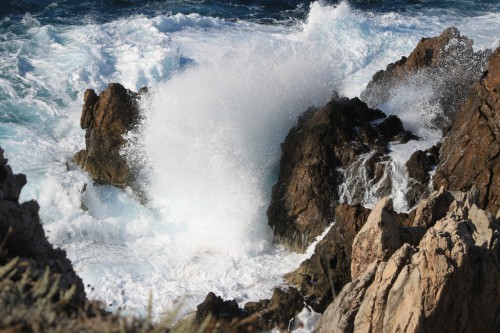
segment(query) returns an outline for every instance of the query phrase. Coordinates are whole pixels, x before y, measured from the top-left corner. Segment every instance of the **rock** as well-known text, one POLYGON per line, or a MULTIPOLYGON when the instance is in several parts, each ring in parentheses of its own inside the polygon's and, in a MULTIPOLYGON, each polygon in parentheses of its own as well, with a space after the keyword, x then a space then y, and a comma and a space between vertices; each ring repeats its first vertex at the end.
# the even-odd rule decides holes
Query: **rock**
POLYGON ((396 88, 406 84, 418 84, 432 87, 436 95, 437 102, 444 111, 444 116, 434 119, 434 125, 443 129, 449 126, 451 120, 465 100, 469 90, 481 75, 482 69, 490 53, 489 51, 474 52, 472 47, 473 41, 467 37, 461 36, 459 32, 454 26, 443 31, 440 36, 422 39, 411 54, 407 57, 403 57, 398 61, 387 66, 386 70, 382 70, 376 73, 361 95, 361 99, 367 102, 370 107, 377 107, 387 102, 392 96, 396 88))
POLYGON ((419 150, 413 153, 410 158, 406 163, 406 169, 410 178, 407 192, 405 196, 409 207, 415 206, 419 200, 427 196, 430 192, 430 182, 431 178, 429 172, 437 166, 439 159, 439 151, 440 145, 438 144, 425 151, 419 150))
POLYGON ((385 197, 377 203, 368 217, 366 222, 353 240, 351 260, 351 278, 354 279, 364 272, 369 265, 376 260, 387 260, 402 244, 397 223, 392 213, 392 199, 385 197))
POLYGON ((204 321, 206 317, 210 315, 213 318, 219 320, 230 321, 234 318, 242 318, 247 316, 246 312, 240 309, 236 301, 232 300, 223 300, 220 296, 216 296, 213 292, 209 292, 202 303, 198 305, 195 316, 195 320, 200 323, 204 321))
POLYGON ((314 253, 310 258, 301 263, 298 269, 291 273, 285 275, 285 280, 298 288, 305 297, 305 301, 316 312, 322 313, 334 298, 334 294, 338 293, 344 285, 351 281, 351 253, 352 243, 355 236, 367 220, 370 210, 359 205, 353 205, 341 204, 336 207, 335 214, 335 223, 321 241, 316 245, 314 253))
POLYGON ((468 190, 474 185, 479 191, 479 199, 478 206, 496 215, 500 207, 500 80, 500 48, 497 48, 489 60, 484 77, 473 88, 467 100, 458 113, 452 125, 448 135, 443 142, 440 154, 440 160, 433 183, 436 188, 443 186, 448 189, 455 190, 468 190))
POLYGON ((290 287, 287 290, 278 288, 275 289, 266 309, 260 312, 261 327, 266 330, 270 330, 274 328, 278 328, 281 331, 289 332, 290 330, 295 328, 294 321, 296 316, 304 307, 304 300, 298 290, 290 287))
POLYGON ((124 147, 125 143, 124 135, 138 124, 139 112, 138 102, 140 95, 129 90, 117 83, 112 83, 98 97, 92 89, 85 91, 84 103, 80 122, 81 128, 86 130, 85 140, 86 148, 75 155, 75 160, 77 164, 89 173, 93 180, 99 183, 109 184, 119 187, 134 186, 135 175, 132 169, 127 163, 126 158, 120 153, 120 149, 124 147))
MULTIPOLYGON (((333 221, 335 210, 339 196, 338 187, 343 182, 344 173, 339 168, 348 169, 354 173, 363 172, 373 177, 369 179, 371 186, 376 186, 375 179, 379 182, 385 181, 388 177, 383 177, 387 155, 387 142, 395 140, 406 141, 414 136, 403 129, 400 120, 394 117, 387 118, 383 112, 369 108, 359 99, 335 98, 319 109, 309 109, 299 120, 297 126, 291 129, 281 147, 283 152, 280 162, 280 172, 278 182, 273 188, 271 202, 267 213, 269 224, 273 229, 276 242, 284 244, 292 250, 302 252, 333 221), (365 162, 368 152, 371 157, 365 162)), ((360 202, 352 199, 353 203, 360 202)), ((360 193, 358 198, 364 196, 360 193)))
POLYGON ((240 309, 234 300, 224 300, 211 292, 207 296, 204 302, 197 306, 197 310, 195 316, 195 321, 200 324, 210 315, 213 321, 211 326, 221 321, 231 323, 231 327, 225 327, 231 331, 238 331, 245 332, 254 331, 258 332, 265 331, 269 331, 277 328, 280 331, 288 331, 295 327, 294 321, 296 316, 304 307, 304 300, 298 290, 290 287, 286 289, 276 288, 270 300, 261 300, 257 302, 249 302, 245 304, 244 309, 240 309), (233 330, 239 327, 243 330, 233 330))
POLYGON ((59 279, 57 285, 61 293, 68 290, 74 285, 75 291, 71 300, 73 308, 81 307, 84 303, 86 298, 82 281, 76 274, 64 250, 54 248, 47 240, 38 214, 39 208, 38 204, 34 201, 19 203, 19 196, 23 187, 26 183, 26 177, 21 174, 15 175, 7 164, 7 159, 4 158, 4 152, 0 147, 0 265, 3 265, 18 257, 14 275, 10 277, 14 279, 20 279, 23 273, 29 270, 40 276, 44 274, 47 267, 50 271, 50 279, 59 279))
POLYGON ((315 328, 315 332, 435 332, 500 332, 500 262, 498 258, 500 251, 500 230, 496 220, 491 214, 478 208, 474 202, 478 192, 474 190, 467 194, 447 193, 455 197, 445 217, 437 221, 432 221, 433 226, 428 229, 417 249, 405 243, 387 261, 375 260, 355 279, 345 287, 320 318, 315 328))

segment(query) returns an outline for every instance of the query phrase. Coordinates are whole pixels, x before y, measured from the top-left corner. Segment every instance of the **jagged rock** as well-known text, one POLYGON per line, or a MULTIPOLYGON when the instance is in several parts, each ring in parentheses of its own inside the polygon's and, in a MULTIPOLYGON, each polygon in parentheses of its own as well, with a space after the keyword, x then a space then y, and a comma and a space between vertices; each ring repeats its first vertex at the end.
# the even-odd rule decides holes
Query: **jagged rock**
POLYGON ((136 125, 139 119, 139 113, 138 100, 143 90, 138 94, 127 89, 117 83, 112 83, 98 97, 93 89, 88 89, 85 93, 80 125, 82 129, 86 130, 85 140, 86 148, 78 152, 75 156, 76 163, 90 174, 93 180, 99 183, 111 184, 118 187, 122 187, 134 185, 135 174, 127 163, 125 157, 121 155, 120 150, 125 144, 124 135, 136 125))
POLYGON ((335 223, 321 241, 316 245, 314 253, 310 258, 301 263, 298 269, 291 273, 285 275, 285 280, 298 288, 305 297, 306 303, 313 308, 314 311, 322 313, 333 299, 333 289, 337 293, 341 290, 343 286, 351 281, 351 255, 352 243, 355 236, 367 220, 370 210, 360 205, 354 205, 340 204, 335 211, 335 223))
POLYGON ((26 183, 26 178, 23 174, 14 175, 4 156, 4 152, 0 147, 0 265, 5 264, 14 258, 19 257, 16 269, 17 273, 11 278, 20 279, 23 272, 30 270, 41 276, 48 267, 52 279, 59 278, 58 287, 62 290, 69 290, 73 285, 76 289, 71 301, 74 307, 81 307, 86 299, 82 281, 76 274, 64 250, 54 248, 47 240, 38 214, 39 208, 38 204, 34 201, 19 203, 19 197, 22 188, 26 183))
POLYGON ((436 145, 425 151, 419 150, 413 153, 410 158, 406 163, 406 168, 410 179, 407 192, 405 196, 409 206, 412 207, 416 205, 418 201, 426 196, 430 193, 430 182, 431 178, 429 173, 433 168, 437 166, 439 159, 439 151, 440 145, 436 145))
POLYGON ((206 297, 205 301, 197 306, 197 310, 195 316, 195 321, 199 323, 203 321, 210 315, 216 322, 221 320, 227 322, 231 322, 233 327, 239 327, 244 328, 240 332, 259 331, 269 331, 276 328, 280 331, 287 331, 294 328, 294 320, 296 316, 304 307, 304 299, 297 289, 291 287, 286 289, 276 288, 270 300, 261 300, 257 302, 249 302, 245 304, 244 309, 240 309, 234 300, 224 300, 211 292, 206 297))
POLYGON ((195 320, 198 322, 202 322, 209 315, 218 320, 230 321, 234 318, 242 318, 247 316, 246 312, 240 309, 236 301, 232 300, 223 300, 220 296, 216 296, 213 292, 209 292, 202 303, 198 305, 195 316, 195 320))
POLYGON ((304 299, 297 289, 291 287, 287 289, 276 288, 274 291, 268 306, 266 310, 261 314, 262 318, 267 324, 262 326, 269 330, 276 327, 281 330, 289 330, 294 328, 294 318, 304 307, 304 299))
POLYGON ((351 260, 351 278, 354 279, 364 272, 369 265, 376 259, 387 260, 402 244, 399 234, 399 230, 396 220, 393 215, 392 199, 385 197, 377 203, 371 212, 366 222, 353 240, 351 260))
POLYGON ((378 107, 390 99, 394 90, 404 84, 415 83, 433 87, 437 101, 444 111, 444 117, 439 117, 434 120, 434 125, 443 129, 449 126, 451 120, 465 100, 469 90, 481 75, 483 66, 491 52, 483 51, 474 52, 472 47, 473 41, 467 37, 461 36, 459 32, 454 26, 443 31, 440 36, 429 38, 422 38, 412 53, 407 57, 403 57, 398 61, 388 65, 386 69, 376 73, 361 95, 361 99, 367 102, 370 107, 378 107))
POLYGON ((500 232, 496 219, 489 213, 478 208, 474 202, 478 192, 473 190, 466 195, 455 193, 448 193, 455 197, 445 217, 433 222, 417 248, 405 244, 386 261, 374 260, 365 271, 345 287, 320 318, 314 330, 319 333, 340 332, 500 332, 500 263, 498 259, 500 252, 500 232))
POLYGON ((435 188, 442 186, 452 190, 467 190, 474 185, 479 189, 479 207, 487 210, 496 215, 500 207, 500 74, 500 48, 497 48, 489 60, 484 77, 475 85, 466 102, 458 113, 449 133, 442 145, 439 164, 434 179, 435 188))
POLYGON ((404 130, 399 119, 392 117, 387 118, 383 112, 369 108, 360 99, 335 98, 319 109, 309 109, 299 120, 297 126, 291 129, 281 147, 283 152, 280 163, 280 172, 278 182, 273 188, 271 203, 267 212, 269 224, 274 231, 275 240, 295 251, 304 251, 311 242, 333 221, 336 204, 339 197, 338 186, 342 183, 343 173, 338 168, 348 168, 352 166, 359 169, 352 172, 365 172, 381 183, 388 177, 383 177, 384 164, 387 160, 387 142, 392 141, 405 142, 414 137, 411 133, 404 130), (373 155, 365 163, 365 158, 368 153, 373 155), (376 124, 372 122, 379 120, 376 124))

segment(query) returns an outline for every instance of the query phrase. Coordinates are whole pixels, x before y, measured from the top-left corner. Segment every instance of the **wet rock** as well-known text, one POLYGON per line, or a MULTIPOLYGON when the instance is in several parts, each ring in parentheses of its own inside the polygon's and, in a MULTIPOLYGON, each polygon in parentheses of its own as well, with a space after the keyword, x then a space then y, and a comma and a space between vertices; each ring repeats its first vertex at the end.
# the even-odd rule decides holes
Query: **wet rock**
MULTIPOLYGON (((375 179, 379 182, 386 182, 387 178, 383 176, 387 159, 387 142, 395 140, 405 141, 414 136, 402 128, 400 120, 394 117, 387 118, 383 112, 369 108, 360 99, 335 98, 319 109, 311 109, 300 118, 297 126, 291 129, 281 147, 283 152, 280 163, 280 172, 278 182, 273 188, 271 203, 267 212, 269 224, 274 231, 275 241, 283 244, 293 250, 302 252, 333 220, 339 194, 338 187, 343 182, 344 174, 342 170, 348 172, 369 174, 372 178, 368 179, 372 186, 377 187, 371 180, 375 179)), ((351 200, 349 202, 360 202, 364 192, 357 194, 359 201, 351 200)), ((380 183, 377 188, 381 188, 380 183)), ((354 188, 364 188, 359 186, 354 188)))
POLYGON ((461 36, 455 26, 447 29, 439 36, 431 38, 423 38, 408 57, 403 57, 398 61, 388 65, 386 69, 376 73, 361 95, 361 99, 367 102, 370 107, 376 107, 389 101, 396 89, 404 85, 416 84, 422 86, 432 87, 436 97, 436 101, 444 111, 444 115, 433 120, 434 125, 443 129, 449 126, 451 120, 465 100, 469 90, 481 75, 483 67, 491 51, 482 51, 474 52, 472 47, 473 41, 465 36, 461 36))
POLYGON ((261 326, 264 330, 270 330, 277 327, 279 331, 285 331, 287 332, 295 328, 295 318, 300 311, 304 308, 304 299, 297 289, 291 287, 287 289, 276 288, 266 308, 258 313, 261 326))
POLYGON ((500 304, 500 263, 497 258, 500 253, 500 231, 496 219, 488 212, 478 208, 475 201, 478 197, 477 191, 473 190, 465 195, 460 193, 447 193, 455 197, 445 217, 431 223, 433 226, 428 229, 417 248, 404 244, 387 260, 376 259, 355 279, 345 287, 321 317, 316 326, 315 332, 425 332, 429 330, 440 332, 496 332, 500 330, 500 319, 498 311, 500 304))
POLYGON ((475 185, 479 191, 479 199, 478 206, 496 215, 500 207, 500 80, 500 48, 497 48, 489 60, 484 77, 473 88, 467 100, 458 113, 452 125, 449 133, 442 145, 439 164, 434 179, 434 184, 436 188, 443 186, 448 189, 455 190, 467 190, 475 185))
POLYGON ((399 230, 396 220, 393 215, 392 202, 391 198, 385 197, 377 203, 371 212, 366 222, 353 240, 351 260, 351 278, 354 279, 364 272, 369 265, 377 259, 382 260, 387 260, 402 244, 399 234, 399 230))
POLYGON ((430 192, 431 187, 430 182, 431 178, 429 172, 433 170, 437 166, 439 159, 439 151, 440 145, 436 145, 425 151, 419 150, 413 153, 410 158, 406 163, 406 169, 410 178, 407 192, 405 196, 409 207, 415 206, 419 200, 427 196, 430 192))
POLYGON ((75 289, 71 302, 73 308, 81 307, 86 299, 82 281, 76 274, 64 250, 54 248, 47 240, 38 214, 39 206, 35 201, 20 203, 19 198, 21 190, 26 183, 26 177, 21 174, 15 175, 7 164, 7 159, 4 158, 4 152, 0 147, 0 264, 3 265, 15 258, 19 258, 15 274, 10 277, 14 279, 20 279, 23 272, 29 270, 41 276, 48 267, 52 280, 59 279, 57 285, 61 292, 69 290, 73 285, 75 289))
POLYGON ((139 112, 138 102, 140 95, 129 90, 117 83, 112 83, 98 97, 92 89, 85 91, 84 103, 80 122, 81 128, 86 130, 85 140, 86 148, 78 152, 75 156, 76 163, 90 174, 93 180, 99 183, 110 184, 118 187, 122 187, 134 185, 135 174, 125 158, 120 151, 126 143, 124 135, 138 124, 139 112))
POLYGON ((230 321, 234 318, 242 318, 247 316, 246 312, 240 309, 236 301, 232 300, 223 300, 220 296, 216 296, 213 292, 209 292, 202 303, 198 305, 195 316, 195 320, 198 322, 203 322, 208 315, 215 319, 219 320, 230 321))
POLYGON ((301 263, 298 269, 291 273, 285 275, 285 280, 298 288, 305 297, 306 303, 313 308, 314 311, 322 313, 334 298, 334 294, 338 293, 344 285, 351 281, 351 255, 352 243, 355 236, 367 220, 370 210, 360 205, 354 205, 340 204, 335 211, 335 223, 321 241, 316 245, 314 253, 310 258, 301 263))

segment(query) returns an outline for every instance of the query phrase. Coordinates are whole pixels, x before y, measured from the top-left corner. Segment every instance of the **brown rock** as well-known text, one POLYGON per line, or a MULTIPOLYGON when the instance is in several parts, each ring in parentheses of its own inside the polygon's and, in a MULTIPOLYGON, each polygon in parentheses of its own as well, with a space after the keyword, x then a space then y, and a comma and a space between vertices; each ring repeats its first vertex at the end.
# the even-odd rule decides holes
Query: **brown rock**
POLYGON ((48 267, 50 271, 50 278, 54 280, 59 279, 57 285, 58 289, 57 293, 69 290, 74 285, 75 292, 71 300, 73 310, 82 306, 86 299, 82 281, 76 274, 64 250, 54 248, 47 240, 38 214, 39 208, 38 204, 34 201, 19 203, 19 196, 22 188, 26 183, 26 178, 23 174, 14 175, 3 155, 3 151, 0 147, 0 267, 13 259, 18 258, 14 274, 6 277, 17 281, 21 278, 22 273, 28 270, 41 276, 48 267))
POLYGON ((430 182, 431 178, 429 173, 433 168, 437 166, 439 159, 439 153, 440 143, 424 151, 419 150, 413 153, 410 158, 406 163, 406 169, 410 178, 407 192, 405 196, 409 207, 415 206, 419 200, 429 195, 431 189, 430 182))
POLYGON ((376 107, 388 101, 391 97, 393 90, 403 84, 416 83, 432 86, 437 96, 437 101, 444 111, 444 115, 434 120, 434 125, 441 128, 446 128, 454 115, 465 100, 468 92, 474 83, 481 76, 482 68, 489 54, 489 51, 475 52, 472 47, 473 41, 467 37, 461 36, 459 32, 455 27, 445 29, 440 36, 422 39, 411 54, 407 57, 403 57, 395 63, 389 64, 386 69, 376 73, 361 95, 361 99, 367 102, 369 106, 376 107))
POLYGON ((375 261, 357 278, 347 285, 318 321, 315 332, 485 332, 500 332, 500 263, 497 257, 500 253, 499 228, 494 218, 487 212, 478 208, 474 202, 478 195, 473 191, 467 195, 453 194, 457 199, 449 206, 448 214, 438 221, 433 221, 434 226, 429 229, 421 241, 417 250, 405 244, 386 261, 375 261))
POLYGON ((474 185, 479 191, 479 207, 487 210, 495 215, 500 207, 500 79, 500 48, 497 48, 489 60, 485 74, 482 80, 475 85, 466 102, 459 111, 448 135, 442 145, 440 157, 441 161, 438 166, 434 180, 435 187, 443 186, 448 189, 455 190, 468 190, 474 185))
POLYGON ((398 226, 392 212, 392 200, 387 197, 381 200, 375 205, 366 222, 353 240, 351 260, 351 278, 354 279, 364 272, 369 265, 376 260, 387 260, 402 244, 399 234, 398 226))
POLYGON ((376 125, 370 123, 386 116, 379 110, 370 109, 358 99, 334 98, 319 110, 311 109, 299 119, 298 125, 291 129, 281 147, 283 153, 280 163, 280 175, 277 183, 273 188, 271 202, 267 213, 269 224, 273 229, 276 241, 285 245, 295 251, 304 251, 311 242, 333 221, 335 209, 339 195, 338 188, 342 181, 343 174, 338 168, 349 168, 353 172, 366 172, 379 181, 383 181, 383 164, 386 160, 387 146, 388 141, 397 140, 408 140, 412 135, 404 130, 397 118, 391 117, 376 125), (364 163, 360 155, 374 151, 376 155, 369 163, 364 163))
POLYGON ((199 323, 203 322, 208 316, 218 320, 230 321, 236 318, 243 318, 247 316, 247 313, 240 309, 236 301, 234 300, 223 300, 220 296, 216 296, 213 292, 209 292, 202 303, 198 305, 195 316, 195 320, 199 323))
POLYGON ((94 181, 121 187, 132 185, 134 181, 134 175, 120 151, 125 143, 124 135, 135 126, 139 117, 138 94, 126 89, 121 84, 113 83, 98 96, 90 89, 85 92, 84 102, 81 119, 81 127, 86 130, 85 142, 87 147, 75 155, 76 163, 89 173, 94 181))
POLYGON ((335 211, 335 223, 321 241, 317 244, 313 255, 302 263, 297 270, 285 276, 285 280, 298 288, 305 297, 306 303, 310 306, 317 312, 323 312, 333 299, 335 294, 341 290, 343 286, 351 281, 351 255, 352 243, 355 236, 367 220, 370 210, 359 205, 354 205, 340 204, 335 211))

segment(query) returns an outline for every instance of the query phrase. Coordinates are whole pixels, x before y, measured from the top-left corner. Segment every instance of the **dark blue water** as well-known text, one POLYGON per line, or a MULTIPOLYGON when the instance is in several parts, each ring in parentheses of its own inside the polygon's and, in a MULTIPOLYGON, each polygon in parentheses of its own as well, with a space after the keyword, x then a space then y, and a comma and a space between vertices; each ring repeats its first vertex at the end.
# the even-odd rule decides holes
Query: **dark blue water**
MULTIPOLYGON (((62 0, 58 1, 50 0, 1 0, 0 19, 6 17, 16 20, 21 19, 27 12, 43 24, 72 24, 87 23, 89 19, 96 23, 105 23, 116 19, 139 14, 150 17, 165 14, 184 14, 197 13, 201 15, 222 18, 228 20, 244 19, 261 23, 271 23, 301 20, 307 16, 309 6, 312 1, 294 0, 243 0, 225 1, 203 0, 62 0)), ((498 12, 500 8, 500 1, 496 0, 355 0, 347 0, 350 5, 358 9, 379 12, 412 12, 427 9, 441 11, 443 15, 450 11, 472 16, 486 12, 498 12)), ((341 0, 324 0, 328 4, 338 4, 341 0)))

